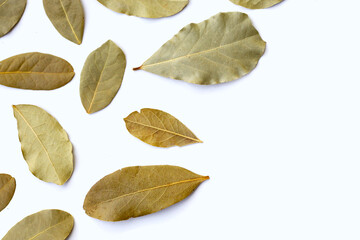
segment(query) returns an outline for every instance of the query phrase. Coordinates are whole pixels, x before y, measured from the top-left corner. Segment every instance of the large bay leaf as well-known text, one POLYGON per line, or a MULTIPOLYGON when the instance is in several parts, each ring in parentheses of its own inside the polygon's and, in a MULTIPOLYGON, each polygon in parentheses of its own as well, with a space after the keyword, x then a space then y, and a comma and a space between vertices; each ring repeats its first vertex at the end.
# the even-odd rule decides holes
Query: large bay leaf
POLYGON ((97 0, 102 4, 108 8, 112 10, 117 12, 140 17, 149 18, 158 18, 171 16, 181 11, 186 7, 189 2, 188 0, 97 0))
POLYGON ((70 177, 73 171, 73 160, 72 145, 67 134, 57 120, 44 110, 36 106, 30 105, 13 105, 14 115, 17 120, 18 125, 19 139, 21 143, 21 147, 24 158, 28 164, 30 171, 38 178, 46 182, 51 182, 60 185, 64 184, 70 177))
POLYGON ((266 44, 261 38, 258 32, 252 24, 250 19, 246 14, 238 12, 231 12, 227 13, 220 13, 203 22, 196 24, 191 24, 185 27, 176 35, 164 45, 140 67, 133 70, 142 69, 162 76, 185 81, 191 83, 208 85, 228 82, 240 78, 253 70, 264 53, 266 44))
POLYGON ((110 104, 120 88, 123 78, 126 65, 126 58, 122 50, 113 42, 110 40, 104 44, 89 55, 86 61, 81 74, 80 90, 80 94, 83 106, 88 113, 96 112, 104 108, 110 104))
POLYGON ((8 205, 12 198, 14 194, 16 187, 16 183, 15 178, 7 174, 0 174, 0 212, 8 205))
POLYGON ((54 26, 61 35, 65 38, 77 44, 81 44, 83 36, 84 28, 84 11, 82 5, 81 0, 43 0, 43 4, 47 15, 54 26))
POLYGON ((254 9, 261 9, 270 7, 283 1, 284 0, 229 0, 232 2, 238 5, 240 5, 247 8, 254 9))
POLYGON ((163 165, 164 166, 144 166, 128 167, 106 176, 95 184, 88 193, 84 202, 84 209, 89 216, 106 221, 119 221, 154 213, 170 206, 186 198, 204 181, 209 179, 209 177, 199 175, 180 167, 163 165))
POLYGON ((26 217, 11 228, 2 240, 63 240, 67 238, 70 234, 73 228, 74 223, 74 219, 69 213, 59 210, 44 210, 31 215, 26 217))
POLYGON ((27 53, 14 56, 0 62, 0 84, 10 87, 16 88, 38 90, 52 90, 64 86, 70 81, 71 81, 75 74, 72 66, 65 60, 55 56, 41 53, 34 52, 32 53, 27 53))
POLYGON ((6 34, 13 29, 15 25, 19 22, 23 14, 26 7, 27 1, 28 0, 0 0, 0 37, 4 36, 6 34))
POLYGON ((160 110, 145 108, 140 111, 140 113, 136 111, 132 113, 124 119, 126 126, 128 130, 132 135, 149 144, 158 147, 162 147, 183 146, 195 143, 202 143, 184 124, 177 119, 171 115, 167 113, 160 110))

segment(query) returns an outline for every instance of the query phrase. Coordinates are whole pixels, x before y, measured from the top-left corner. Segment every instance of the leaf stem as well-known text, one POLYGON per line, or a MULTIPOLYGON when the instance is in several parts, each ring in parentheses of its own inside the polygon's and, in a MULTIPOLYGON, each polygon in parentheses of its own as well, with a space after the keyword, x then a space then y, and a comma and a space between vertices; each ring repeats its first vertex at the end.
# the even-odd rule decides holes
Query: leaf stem
POLYGON ((142 65, 139 67, 133 68, 134 71, 141 70, 143 66, 142 65))

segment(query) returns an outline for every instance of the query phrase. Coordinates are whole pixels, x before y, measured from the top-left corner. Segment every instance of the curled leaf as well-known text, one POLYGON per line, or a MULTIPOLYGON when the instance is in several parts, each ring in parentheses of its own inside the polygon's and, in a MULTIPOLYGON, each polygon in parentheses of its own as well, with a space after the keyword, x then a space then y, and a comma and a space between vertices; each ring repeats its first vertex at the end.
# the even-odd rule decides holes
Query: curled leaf
POLYGON ((97 0, 106 7, 112 10, 117 12, 140 17, 149 18, 159 18, 171 16, 181 11, 186 7, 189 2, 188 0, 175 0, 177 1, 171 0, 97 0))
POLYGON ((34 52, 32 53, 27 53, 14 56, 0 62, 0 84, 6 86, 16 88, 38 90, 52 90, 64 86, 73 79, 75 73, 72 66, 65 60, 55 56, 41 53, 34 52))
POLYGON ((59 210, 44 210, 37 213, 30 215, 26 217, 11 228, 2 240, 41 240, 63 240, 67 238, 70 234, 73 228, 74 223, 74 219, 69 213, 59 210))
POLYGON ((134 136, 138 138, 142 141, 156 147, 162 147, 183 146, 195 143, 202 143, 184 124, 177 119, 171 115, 167 113, 160 110, 145 108, 140 111, 140 113, 136 111, 132 113, 124 119, 127 128, 130 133, 134 136))
POLYGON ((16 187, 16 183, 15 178, 7 174, 0 174, 0 212, 9 204, 14 194, 16 187))
POLYGON ((84 28, 84 11, 82 5, 81 0, 43 0, 43 4, 47 15, 50 20, 59 33, 65 38, 77 44, 81 44, 82 43, 84 28))
POLYGON ((170 206, 186 198, 204 181, 209 179, 209 177, 199 175, 180 167, 163 165, 164 166, 144 166, 128 167, 106 176, 95 184, 90 190, 87 195, 84 202, 84 208, 87 214, 91 217, 106 221, 119 221, 154 213, 170 206))
POLYGON ((246 14, 238 12, 231 12, 227 13, 220 13, 203 22, 196 24, 191 24, 185 27, 176 35, 164 45, 140 67, 133 69, 136 70, 140 69, 166 77, 185 81, 191 83, 208 85, 228 82, 240 78, 253 70, 264 53, 266 44, 261 38, 258 32, 252 24, 250 18, 246 14))
POLYGON ((86 61, 81 74, 80 89, 80 94, 83 106, 88 113, 96 112, 108 106, 113 100, 121 86, 126 66, 126 58, 123 52, 113 41, 109 40, 104 44, 89 55, 86 61))
POLYGON ((14 115, 17 120, 18 125, 19 139, 21 143, 21 147, 24 158, 28 164, 30 171, 38 178, 46 182, 51 182, 60 185, 64 184, 70 177, 73 171, 73 162, 72 145, 67 134, 57 120, 44 110, 36 106, 30 105, 17 105, 13 107, 14 115))
POLYGON ((1 37, 5 35, 12 30, 15 26, 20 20, 25 10, 27 2, 27 0, 0 0, 0 37, 1 37))
POLYGON ((229 0, 235 4, 251 9, 262 9, 270 7, 275 5, 283 1, 284 0, 229 0))

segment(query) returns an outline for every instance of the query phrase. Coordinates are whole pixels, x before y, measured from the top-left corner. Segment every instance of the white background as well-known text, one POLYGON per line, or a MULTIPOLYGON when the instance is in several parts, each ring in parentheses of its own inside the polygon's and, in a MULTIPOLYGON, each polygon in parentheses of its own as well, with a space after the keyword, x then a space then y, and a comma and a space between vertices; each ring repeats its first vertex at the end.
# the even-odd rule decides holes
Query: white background
POLYGON ((40 0, 28 0, 26 11, 21 21, 13 31, 0 39, 0 58, 4 59, 17 54, 35 51, 52 54, 68 60, 75 67, 76 77, 67 85, 55 91, 30 91, 0 87, 0 171, 16 177, 17 187, 13 200, 0 214, 0 237, 25 216, 44 209, 63 209, 75 217, 75 227, 69 239, 168 239, 315 240, 360 239, 360 116, 359 112, 360 98, 360 59, 359 0, 286 0, 281 4, 267 10, 249 10, 233 4, 227 0, 193 0, 184 11, 172 17, 154 20, 144 19, 115 13, 94 0, 82 0, 87 17, 83 44, 78 46, 61 37, 53 27, 45 14, 40 0), (192 22, 200 22, 218 13, 227 11, 240 11, 248 13, 264 40, 268 42, 266 53, 252 73, 242 79, 215 86, 199 86, 164 78, 142 71, 133 72, 132 68, 140 65, 184 26, 192 22), (178 165, 203 175, 208 175, 212 178, 200 186, 195 193, 182 202, 155 214, 116 223, 104 222, 88 217, 82 209, 83 200, 90 187, 101 178, 123 167, 156 164, 178 165), (75 169, 70 181, 63 186, 42 182, 31 174, 22 156, 17 135, 16 121, 13 117, 11 104, 36 104, 56 117, 68 133, 75 149, 75 169), (92 115, 86 114, 79 97, 80 74, 87 55, 108 40, 112 39, 125 51, 128 63, 122 87, 111 105, 104 110, 92 115), (204 143, 181 148, 159 149, 146 144, 127 133, 123 120, 128 114, 145 107, 160 109, 170 113, 187 125, 204 143))

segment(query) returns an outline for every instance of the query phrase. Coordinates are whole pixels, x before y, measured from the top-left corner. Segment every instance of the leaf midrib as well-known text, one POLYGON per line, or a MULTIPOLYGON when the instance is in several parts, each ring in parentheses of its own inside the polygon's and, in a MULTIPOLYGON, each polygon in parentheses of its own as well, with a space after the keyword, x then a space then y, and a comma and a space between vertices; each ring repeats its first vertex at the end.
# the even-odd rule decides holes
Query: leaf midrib
POLYGON ((94 206, 96 206, 100 204, 102 204, 114 201, 115 200, 129 196, 135 195, 141 193, 158 189, 173 186, 179 184, 187 183, 189 182, 204 181, 209 179, 209 177, 207 176, 201 176, 201 177, 184 180, 179 181, 166 184, 153 187, 139 190, 134 192, 125 194, 117 197, 115 197, 99 203, 94 206))
POLYGON ((39 72, 23 71, 16 71, 12 72, 0 72, 0 76, 2 74, 6 75, 15 74, 44 74, 48 75, 55 74, 73 74, 73 72, 57 72, 59 73, 53 72, 39 72))
MULTIPOLYGON (((146 65, 142 65, 139 69, 144 69, 150 67, 157 65, 163 64, 175 61, 183 58, 187 58, 198 55, 204 54, 210 52, 215 51, 222 48, 228 47, 235 44, 239 43, 249 38, 253 37, 258 36, 258 32, 257 34, 250 36, 247 37, 231 43, 223 45, 221 45, 217 47, 194 53, 193 53, 178 57, 163 61, 151 64, 146 65)), ((134 69, 134 70, 138 70, 138 69, 134 69)))
POLYGON ((44 233, 49 230, 61 224, 67 220, 68 219, 64 219, 64 220, 50 227, 49 227, 42 231, 37 234, 29 239, 30 240, 32 240, 44 233))
POLYGON ((72 32, 75 37, 78 44, 81 44, 81 42, 78 37, 71 23, 67 13, 63 4, 62 0, 59 0, 60 3, 65 15, 67 21, 70 27, 72 32))
POLYGON ((184 138, 200 143, 202 143, 202 141, 198 139, 193 138, 188 136, 183 135, 179 133, 173 132, 166 129, 159 128, 151 125, 144 124, 139 122, 135 122, 130 120, 126 118, 124 120, 134 124, 137 124, 145 127, 152 128, 156 130, 161 131, 174 135, 184 138))
POLYGON ((46 154, 48 158, 51 165, 52 166, 59 181, 59 183, 61 182, 60 177, 55 167, 53 162, 52 161, 48 151, 47 150, 45 146, 33 128, 30 124, 26 119, 24 115, 15 107, 17 106, 13 106, 14 110, 16 110, 25 122, 29 127, 42 147, 46 154))
POLYGON ((109 46, 108 51, 108 53, 103 67, 100 74, 99 79, 97 83, 96 88, 95 88, 93 96, 88 109, 87 112, 90 113, 96 97, 100 83, 102 79, 103 75, 104 72, 110 55, 110 52, 111 46, 109 46))

